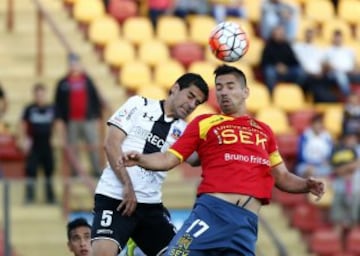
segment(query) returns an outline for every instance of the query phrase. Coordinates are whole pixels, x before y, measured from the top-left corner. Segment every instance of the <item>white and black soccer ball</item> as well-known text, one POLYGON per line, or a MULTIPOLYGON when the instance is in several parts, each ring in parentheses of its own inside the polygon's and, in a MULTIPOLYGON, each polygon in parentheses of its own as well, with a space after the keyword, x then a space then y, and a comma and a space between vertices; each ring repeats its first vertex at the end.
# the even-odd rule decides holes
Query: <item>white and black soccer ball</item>
POLYGON ((211 50, 215 57, 222 61, 227 62, 233 62, 237 61, 247 53, 249 46, 249 39, 246 33, 238 23, 226 21, 218 24, 211 32, 209 39, 209 45, 211 50))

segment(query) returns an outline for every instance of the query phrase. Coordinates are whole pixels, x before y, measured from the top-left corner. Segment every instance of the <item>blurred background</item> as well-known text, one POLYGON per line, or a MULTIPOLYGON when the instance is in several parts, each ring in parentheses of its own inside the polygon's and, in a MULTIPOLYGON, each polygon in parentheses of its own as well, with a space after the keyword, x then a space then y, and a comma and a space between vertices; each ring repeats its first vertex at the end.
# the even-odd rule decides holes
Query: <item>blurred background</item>
MULTIPOLYGON (((164 98, 177 77, 187 71, 200 73, 212 87, 210 99, 193 113, 190 119, 199 114, 219 111, 214 95, 213 70, 220 63, 209 50, 207 43, 210 32, 217 23, 227 20, 239 23, 251 41, 249 51, 240 61, 230 64, 239 67, 247 76, 250 93, 248 104, 249 114, 269 124, 276 134, 280 151, 290 171, 304 177, 315 176, 324 179, 328 189, 323 199, 319 202, 305 195, 290 195, 274 189, 272 203, 262 209, 256 255, 331 256, 360 255, 360 180, 359 142, 360 120, 360 0, 132 0, 2 0, 0 6, 0 256, 25 256, 71 255, 67 247, 66 227, 67 221, 82 215, 91 222, 94 189, 100 172, 106 162, 102 148, 106 119, 131 95, 136 94, 159 99, 164 98), (54 120, 53 134, 50 148, 40 148, 44 154, 54 151, 54 161, 38 168, 32 172, 25 167, 29 160, 35 128, 31 126, 31 104, 46 106, 65 103, 61 96, 61 82, 77 71, 91 81, 98 94, 101 112, 95 115, 97 135, 100 143, 95 144, 85 138, 70 144, 65 138, 67 132, 61 120, 54 120)), ((164 203, 171 211, 174 223, 179 227, 192 206, 201 169, 183 165, 170 172, 164 186, 164 203)), ((50 121, 39 118, 40 123, 50 121)))

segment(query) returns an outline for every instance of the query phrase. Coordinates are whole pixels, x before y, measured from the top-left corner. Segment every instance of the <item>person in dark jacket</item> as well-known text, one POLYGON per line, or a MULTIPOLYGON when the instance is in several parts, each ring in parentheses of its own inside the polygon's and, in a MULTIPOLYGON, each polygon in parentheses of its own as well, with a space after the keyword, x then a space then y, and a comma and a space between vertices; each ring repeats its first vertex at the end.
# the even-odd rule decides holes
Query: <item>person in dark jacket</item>
POLYGON ((270 39, 266 43, 262 53, 261 62, 261 66, 263 73, 264 81, 270 92, 272 92, 278 82, 289 82, 296 83, 302 86, 303 82, 305 78, 305 73, 296 57, 295 53, 292 48, 290 43, 286 39, 284 29, 282 26, 276 26, 272 31, 270 39))
MULTIPOLYGON (((84 70, 77 55, 71 54, 69 57, 69 71, 66 76, 60 79, 57 85, 55 96, 55 117, 61 132, 61 136, 64 142, 64 145, 68 144, 73 147, 78 145, 80 139, 84 139, 87 145, 92 169, 91 171, 94 176, 98 176, 99 172, 101 169, 98 148, 99 150, 99 119, 101 118, 102 110, 102 101, 94 83, 87 73, 84 70)), ((78 150, 73 150, 74 152, 78 152, 78 150)), ((73 169, 73 176, 75 173, 73 169)))

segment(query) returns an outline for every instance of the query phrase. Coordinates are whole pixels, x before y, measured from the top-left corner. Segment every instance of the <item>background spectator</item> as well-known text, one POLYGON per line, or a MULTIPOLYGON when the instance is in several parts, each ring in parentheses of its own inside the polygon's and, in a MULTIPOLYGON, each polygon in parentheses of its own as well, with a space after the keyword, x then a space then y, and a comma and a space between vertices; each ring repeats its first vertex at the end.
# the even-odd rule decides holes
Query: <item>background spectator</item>
POLYGON ((297 175, 304 177, 314 176, 317 177, 325 177, 329 175, 331 170, 329 162, 331 153, 333 148, 333 143, 332 138, 329 132, 324 128, 323 119, 322 115, 318 114, 312 118, 310 127, 304 130, 299 139, 298 158, 298 163, 296 167, 296 171, 297 175))
POLYGON ((26 173, 26 180, 25 203, 33 203, 35 199, 35 181, 39 167, 43 168, 45 179, 45 196, 46 202, 51 204, 55 202, 55 197, 52 179, 55 167, 54 162, 53 149, 51 143, 52 130, 55 118, 53 105, 47 103, 46 88, 41 84, 36 84, 33 89, 33 95, 34 101, 25 107, 22 118, 21 129, 21 145, 23 150, 26 155, 26 165, 25 169, 26 173))
POLYGON ((334 78, 340 90, 345 97, 351 93, 351 84, 352 82, 356 83, 360 82, 360 73, 356 64, 356 57, 354 51, 348 47, 343 44, 343 36, 341 30, 335 30, 333 36, 332 41, 332 45, 327 49, 325 57, 325 61, 328 66, 330 70, 330 73, 334 78))
POLYGON ((271 93, 278 82, 293 82, 302 85, 305 78, 305 74, 290 44, 287 40, 285 36, 284 30, 282 26, 278 26, 272 29, 271 37, 266 43, 262 53, 261 60, 261 67, 263 72, 264 82, 271 93))
POLYGON ((344 133, 339 143, 335 149, 331 157, 331 163, 333 168, 332 173, 333 177, 332 184, 333 184, 334 196, 333 202, 331 206, 331 220, 334 224, 337 231, 343 236, 345 236, 348 229, 358 224, 360 215, 360 190, 359 186, 360 182, 359 156, 357 154, 356 149, 359 145, 358 136, 354 133, 344 133))
POLYGON ((209 1, 207 0, 174 0, 173 13, 175 15, 182 18, 186 18, 187 15, 196 14, 204 15, 208 15, 210 12, 210 8, 209 1))
MULTIPOLYGON (((69 71, 67 75, 59 80, 56 90, 55 99, 55 112, 58 125, 62 137, 65 144, 69 144, 73 147, 78 146, 81 139, 84 139, 87 145, 91 164, 92 172, 93 175, 98 176, 101 169, 98 148, 99 150, 99 120, 101 117, 103 103, 93 81, 84 70, 77 55, 69 55, 69 71)), ((74 153, 78 152, 76 149, 74 153)))
POLYGON ((279 26, 283 26, 285 30, 285 37, 290 41, 294 40, 297 32, 298 26, 298 18, 299 12, 298 8, 294 6, 284 2, 281 0, 264 0, 261 7, 260 33, 262 38, 266 40, 269 39, 274 28, 279 26))
POLYGON ((347 98, 347 100, 344 106, 343 125, 343 131, 346 133, 350 133, 354 132, 356 133, 360 133, 360 95, 355 93, 354 94, 350 94, 347 98))
POLYGON ((213 15, 217 22, 218 23, 222 22, 226 20, 227 16, 231 16, 241 18, 246 18, 247 15, 246 10, 245 4, 243 0, 213 0, 211 1, 212 5, 212 11, 213 15))
POLYGON ((156 28, 157 22, 159 18, 163 15, 168 13, 171 9, 173 4, 173 1, 171 0, 149 0, 148 3, 148 14, 150 19, 152 23, 154 28, 156 28))

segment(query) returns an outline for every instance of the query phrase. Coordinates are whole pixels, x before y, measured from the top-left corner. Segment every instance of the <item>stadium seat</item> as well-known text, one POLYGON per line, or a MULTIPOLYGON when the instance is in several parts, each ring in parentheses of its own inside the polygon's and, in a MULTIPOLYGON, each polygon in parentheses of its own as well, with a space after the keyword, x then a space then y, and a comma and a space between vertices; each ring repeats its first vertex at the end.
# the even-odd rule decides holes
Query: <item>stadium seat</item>
POLYGON ((128 62, 123 65, 121 70, 119 73, 119 78, 120 84, 130 91, 137 91, 138 88, 143 85, 152 83, 152 78, 151 71, 150 67, 146 64, 142 62, 138 61, 131 61, 133 62, 128 62))
POLYGON ((167 90, 171 88, 171 87, 179 77, 185 73, 185 68, 178 62, 174 60, 170 60, 159 64, 154 67, 154 82, 165 88, 167 90))
POLYGON ((304 16, 308 19, 312 19, 317 22, 323 24, 328 21, 333 19, 335 16, 335 10, 333 4, 328 0, 317 0, 315 1, 306 1, 305 5, 304 6, 304 16))
POLYGON ((205 50, 205 60, 208 61, 212 62, 217 65, 219 65, 223 64, 223 62, 215 57, 215 56, 212 52, 210 48, 211 47, 205 47, 204 52, 205 50))
POLYGON ((296 228, 298 229, 304 234, 308 235, 318 229, 325 226, 324 217, 321 211, 321 209, 316 206, 309 203, 303 203, 305 204, 300 204, 294 207, 294 208, 291 213, 291 225, 296 228))
POLYGON ((139 59, 152 67, 160 63, 162 63, 169 60, 170 59, 170 55, 169 50, 166 44, 162 41, 153 39, 142 43, 139 45, 138 54, 139 59))
POLYGON ((77 21, 82 24, 88 25, 89 24, 94 20, 104 15, 105 13, 105 9, 103 4, 101 0, 77 0, 74 6, 73 11, 73 15, 76 21, 77 21))
POLYGON ((288 117, 289 119, 290 126, 294 129, 296 133, 301 134, 306 128, 310 126, 310 123, 312 118, 316 113, 316 111, 314 109, 310 108, 302 110, 301 110, 290 113, 288 117))
POLYGON ((360 10, 360 1, 356 0, 340 0, 338 6, 338 17, 346 22, 353 25, 358 24, 359 20, 360 10))
POLYGON ((280 83, 275 86, 275 87, 273 91, 273 97, 272 95, 273 103, 274 105, 282 109, 287 113, 301 110, 306 108, 306 106, 305 97, 302 90, 299 85, 298 85, 291 83, 280 83))
POLYGON ((261 14, 261 10, 262 0, 244 0, 244 4, 246 7, 246 9, 248 17, 249 20, 254 23, 258 23, 260 20, 261 14))
POLYGON ((296 34, 296 39, 300 41, 302 41, 306 38, 304 38, 305 34, 305 31, 310 28, 313 29, 318 32, 318 30, 316 22, 314 20, 306 18, 307 17, 300 17, 299 19, 299 23, 298 28, 296 34))
POLYGON ((338 138, 342 131, 343 110, 343 107, 330 107, 326 109, 324 113, 324 125, 327 130, 331 133, 334 138, 338 138))
POLYGON ((249 86, 251 86, 251 84, 255 79, 254 73, 252 67, 248 64, 244 62, 240 61, 239 61, 232 63, 228 63, 228 65, 233 66, 234 66, 239 69, 245 74, 248 85, 249 86))
POLYGON ((250 45, 247 53, 242 57, 241 62, 247 63, 253 67, 255 67, 259 65, 260 63, 262 51, 264 47, 264 41, 261 39, 257 37, 255 37, 250 39, 250 45))
POLYGON ((261 109, 268 108, 271 104, 271 99, 270 94, 268 90, 265 86, 266 85, 258 85, 248 84, 250 92, 249 96, 246 102, 248 111, 253 114, 254 114, 261 110, 261 109))
POLYGON ((96 45, 99 46, 103 47, 104 46, 111 41, 119 37, 120 33, 120 28, 118 24, 115 19, 111 16, 107 15, 104 15, 104 16, 97 18, 90 24, 89 29, 89 40, 96 45))
POLYGON ((293 131, 291 127, 289 125, 287 114, 281 109, 276 107, 272 104, 270 108, 264 109, 259 110, 256 115, 259 120, 261 120, 270 125, 270 126, 275 134, 283 134, 292 133, 293 131), (273 121, 276 120, 275 122, 273 121))
POLYGON ((188 71, 188 72, 197 73, 201 75, 207 83, 210 88, 215 86, 214 78, 214 74, 213 73, 216 67, 216 65, 210 62, 206 61, 196 61, 198 62, 194 62, 189 66, 188 71))
POLYGON ((207 103, 218 113, 222 112, 221 111, 216 98, 216 91, 215 87, 211 87, 213 88, 209 88, 209 97, 207 103))
POLYGON ((137 94, 148 98, 162 100, 160 99, 165 99, 168 93, 164 88, 159 85, 153 84, 144 84, 139 87, 136 92, 137 94))
POLYGON ((322 228, 313 232, 310 238, 310 248, 311 252, 315 253, 316 255, 321 256, 344 255, 340 253, 344 252, 343 251, 342 246, 341 239, 338 233, 333 229, 326 228, 322 229, 322 228))
POLYGON ((122 27, 122 34, 124 37, 126 39, 133 43, 133 44, 138 45, 154 38, 154 30, 150 20, 148 18, 144 17, 130 17, 123 22, 122 27))
POLYGON ((207 46, 208 44, 209 36, 213 28, 215 27, 216 23, 215 19, 213 17, 201 15, 196 15, 190 20, 189 25, 189 39, 192 41, 201 45, 207 46))
POLYGON ((134 47, 129 41, 121 39, 116 39, 108 43, 104 49, 104 61, 113 68, 120 68, 126 63, 131 62, 136 59, 135 58, 135 49, 134 47))
MULTIPOLYGON (((346 44, 350 43, 354 40, 352 34, 351 28, 349 24, 345 21, 341 19, 333 19, 335 20, 330 20, 323 24, 322 29, 322 34, 321 32, 324 41, 328 44, 330 44, 332 40, 334 31, 339 29, 342 33, 345 45, 346 44)), ((359 15, 360 13, 360 8, 359 10, 359 15)))
POLYGON ((171 47, 171 56, 178 61, 183 64, 185 68, 188 68, 190 64, 196 61, 200 61, 204 60, 204 51, 202 47, 198 44, 193 42, 185 42, 181 43, 178 43, 171 47))
POLYGON ((120 23, 124 22, 125 20, 138 14, 138 7, 136 1, 128 0, 110 0, 108 6, 108 11, 110 15, 111 15, 120 23))
POLYGON ((184 20, 178 17, 172 16, 162 16, 158 21, 157 25, 156 34, 159 39, 163 41, 168 45, 170 46, 174 45, 178 43, 186 42, 188 39, 188 33, 186 25, 184 20))
POLYGON ((268 124, 272 129, 275 134, 282 134, 291 132, 291 128, 289 125, 287 116, 285 112, 281 109, 277 107, 271 106, 272 107, 264 108, 260 109, 256 114, 256 118, 268 124))
MULTIPOLYGON (((280 134, 276 135, 277 143, 281 154, 285 159, 290 158, 296 158, 298 151, 298 144, 299 138, 297 134, 293 133, 288 133, 290 134, 280 134)), ((289 167, 290 171, 292 171, 289 167)))
POLYGON ((352 228, 348 234, 345 243, 346 251, 355 255, 360 255, 360 227, 358 226, 353 228, 352 228))
POLYGON ((204 104, 199 105, 189 116, 187 119, 189 122, 195 118, 196 117, 202 114, 214 113, 218 113, 217 112, 213 107, 206 103, 202 103, 204 104))

